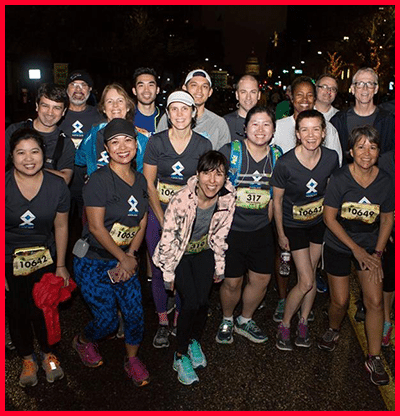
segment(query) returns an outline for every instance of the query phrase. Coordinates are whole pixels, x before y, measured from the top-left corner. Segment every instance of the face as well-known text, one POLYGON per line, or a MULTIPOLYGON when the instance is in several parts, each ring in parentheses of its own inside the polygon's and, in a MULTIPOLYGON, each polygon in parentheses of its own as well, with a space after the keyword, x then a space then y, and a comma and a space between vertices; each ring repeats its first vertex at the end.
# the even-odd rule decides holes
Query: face
POLYGON ((315 99, 313 87, 307 83, 303 83, 298 85, 293 92, 293 96, 292 101, 294 109, 294 114, 296 115, 303 111, 313 109, 315 99))
POLYGON ((261 94, 258 87, 258 83, 254 80, 250 79, 244 79, 239 82, 238 88, 236 92, 236 97, 239 102, 239 105, 246 113, 257 104, 261 94))
POLYGON ((212 199, 215 197, 225 184, 226 176, 224 172, 224 168, 221 166, 220 168, 209 171, 204 171, 197 174, 199 180, 198 185, 198 193, 200 197, 204 197, 208 199, 212 199))
POLYGON ((43 154, 41 149, 36 140, 32 139, 27 139, 25 140, 21 140, 16 146, 13 152, 13 163, 16 170, 22 174, 29 176, 32 176, 39 172, 43 165, 43 154))
POLYGON ((361 81, 365 83, 368 82, 377 83, 376 78, 371 72, 361 72, 355 77, 354 82, 351 86, 351 91, 355 98, 356 104, 368 104, 373 102, 373 96, 378 92, 379 86, 377 85, 372 88, 368 88, 365 84, 362 88, 356 88, 355 82, 359 82, 361 81))
POLYGON ((299 129, 296 133, 297 138, 300 140, 302 146, 306 149, 310 151, 315 150, 320 146, 325 136, 325 132, 322 127, 320 118, 314 117, 312 118, 305 118, 300 122, 299 129))
POLYGON ((111 161, 120 164, 129 164, 136 155, 137 144, 136 139, 124 135, 114 137, 105 144, 105 148, 109 154, 111 161))
POLYGON ((110 89, 106 94, 104 102, 104 113, 106 114, 108 121, 110 121, 115 118, 125 118, 128 110, 126 101, 124 96, 120 94, 116 89, 110 89))
POLYGON ((182 88, 190 93, 194 97, 195 105, 197 106, 201 106, 205 104, 207 100, 211 95, 213 91, 208 82, 207 79, 201 76, 195 76, 185 85, 182 88))
POLYGON ((330 105, 335 100, 337 93, 337 84, 335 80, 329 77, 324 77, 318 82, 317 89, 317 101, 330 105))
POLYGON ((48 128, 55 127, 60 120, 64 114, 66 109, 64 108, 64 104, 60 102, 56 102, 42 96, 40 99, 39 103, 36 104, 37 118, 39 123, 38 127, 48 128))
POLYGON ((77 80, 79 81, 75 81, 68 84, 67 91, 68 96, 71 103, 78 106, 81 105, 85 104, 89 97, 90 93, 92 89, 93 88, 89 87, 87 83, 81 80, 77 80))
POLYGON ((274 132, 274 128, 273 123, 270 117, 267 113, 263 112, 261 113, 256 113, 253 115, 251 117, 246 128, 247 141, 248 140, 255 145, 260 146, 264 146, 270 142, 272 138, 274 132))
POLYGON ((191 125, 193 114, 193 108, 183 103, 177 102, 173 102, 169 105, 168 110, 169 118, 173 127, 179 130, 185 129, 191 125))
POLYGON ((156 81, 153 75, 147 74, 142 74, 137 77, 136 82, 136 86, 132 88, 132 93, 136 96, 139 103, 147 105, 153 103, 156 99, 157 94, 159 93, 159 89, 157 86, 156 81))
POLYGON ((350 148, 350 154, 353 158, 355 164, 364 169, 368 169, 372 167, 377 162, 379 155, 379 150, 378 145, 369 141, 365 136, 361 136, 359 140, 355 144, 351 150, 350 148))

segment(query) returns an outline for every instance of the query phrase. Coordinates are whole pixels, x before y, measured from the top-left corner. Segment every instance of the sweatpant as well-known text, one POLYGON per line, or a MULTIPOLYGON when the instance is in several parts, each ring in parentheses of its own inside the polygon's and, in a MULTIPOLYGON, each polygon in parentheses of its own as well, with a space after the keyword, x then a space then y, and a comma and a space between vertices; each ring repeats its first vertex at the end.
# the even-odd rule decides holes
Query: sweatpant
MULTIPOLYGON (((167 311, 167 305, 168 295, 165 289, 162 272, 158 267, 156 267, 151 259, 150 264, 151 262, 152 278, 152 291, 154 302, 156 307, 157 313, 162 313, 167 311)), ((146 242, 150 256, 152 258, 156 247, 160 239, 161 226, 152 209, 149 207, 148 221, 146 231, 146 242)), ((176 309, 180 312, 180 301, 179 296, 175 296, 176 309)))
POLYGON ((6 293, 5 302, 5 309, 9 322, 9 328, 11 339, 18 353, 21 357, 31 355, 34 351, 34 337, 35 335, 42 352, 47 353, 51 352, 51 348, 48 343, 47 338, 47 331, 43 311, 35 305, 32 294, 33 287, 35 283, 40 281, 42 277, 45 273, 54 273, 56 269, 56 262, 44 268, 38 270, 26 276, 14 276, 12 263, 5 263, 5 273, 9 289, 6 293))
POLYGON ((130 345, 138 345, 142 341, 144 328, 141 290, 138 272, 127 281, 113 284, 108 277, 107 271, 113 268, 117 265, 117 260, 112 260, 108 261, 74 257, 74 274, 75 280, 80 288, 83 297, 92 312, 94 319, 85 327, 84 332, 85 337, 91 341, 97 341, 109 335, 117 330, 119 324, 117 310, 118 312, 117 303, 119 305, 124 321, 125 342, 130 345))
POLYGON ((199 342, 207 319, 209 304, 209 297, 213 282, 214 269, 215 269, 214 255, 213 250, 209 249, 197 254, 184 255, 181 260, 175 271, 175 287, 181 299, 181 309, 177 325, 177 352, 181 354, 186 354, 190 340, 195 339, 199 342))

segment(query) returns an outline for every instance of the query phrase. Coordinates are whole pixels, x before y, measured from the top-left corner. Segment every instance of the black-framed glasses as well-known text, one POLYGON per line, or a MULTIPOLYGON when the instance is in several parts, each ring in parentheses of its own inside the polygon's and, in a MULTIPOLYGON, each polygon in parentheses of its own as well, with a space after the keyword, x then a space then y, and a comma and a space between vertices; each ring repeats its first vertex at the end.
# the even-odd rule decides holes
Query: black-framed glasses
POLYGON ((362 89, 365 85, 368 89, 372 89, 375 88, 378 84, 376 82, 366 81, 368 82, 358 81, 353 83, 357 89, 362 89))
POLYGON ((325 84, 321 84, 323 85, 317 85, 317 88, 322 89, 325 91, 327 91, 333 93, 335 93, 339 90, 335 87, 331 87, 325 84))

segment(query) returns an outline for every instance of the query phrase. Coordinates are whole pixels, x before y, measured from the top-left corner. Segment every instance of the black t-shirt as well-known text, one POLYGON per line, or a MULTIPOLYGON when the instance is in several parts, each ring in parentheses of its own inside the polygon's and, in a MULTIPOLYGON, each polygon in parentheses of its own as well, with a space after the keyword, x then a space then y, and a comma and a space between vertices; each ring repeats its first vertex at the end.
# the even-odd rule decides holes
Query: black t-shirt
MULTIPOLYGON (((352 107, 347 113, 347 125, 349 136, 354 128, 369 125, 373 126, 377 115, 378 113, 378 108, 376 108, 374 112, 371 115, 367 116, 361 116, 356 113, 355 114, 354 107, 352 107)), ((346 150, 348 149, 344 149, 342 150, 346 150)))
MULTIPOLYGON (((237 178, 238 182, 235 212, 231 228, 236 231, 248 232, 258 230, 264 227, 269 223, 268 214, 268 208, 271 197, 270 181, 272 173, 272 152, 271 149, 267 156, 257 163, 248 152, 244 142, 242 142, 242 162, 240 172, 237 178)), ((221 147, 220 152, 224 154, 229 162, 232 147, 231 142, 221 147)))
POLYGON ((228 125, 232 141, 235 140, 244 140, 246 136, 244 126, 245 118, 238 115, 238 111, 234 111, 234 112, 226 114, 226 115, 222 117, 224 118, 228 125))
POLYGON ((300 163, 295 153, 295 149, 291 150, 278 159, 270 183, 272 185, 285 190, 283 198, 283 222, 284 226, 298 228, 308 227, 316 224, 322 221, 323 201, 328 179, 331 175, 339 166, 338 157, 336 152, 330 149, 321 146, 321 155, 320 159, 314 168, 310 170, 300 163))
MULTIPOLYGON (((379 232, 380 218, 380 213, 385 213, 394 211, 395 207, 395 196, 394 183, 384 171, 380 169, 376 179, 365 189, 355 181, 349 170, 349 165, 345 165, 339 170, 333 174, 327 188, 324 204, 330 207, 337 208, 338 212, 337 219, 354 242, 365 249, 370 250, 375 249, 376 244, 379 232)), ((351 254, 351 250, 344 244, 327 228, 325 232, 324 240, 326 244, 335 250, 347 254, 351 254)))
POLYGON ((30 201, 23 196, 18 187, 14 177, 14 169, 12 169, 5 174, 5 229, 6 263, 12 262, 12 254, 16 248, 21 248, 39 246, 45 246, 49 248, 53 257, 55 253, 55 244, 53 232, 54 220, 57 212, 61 213, 68 212, 70 204, 70 200, 69 191, 64 179, 50 172, 43 171, 43 182, 36 196, 30 201))
MULTIPOLYGON (((130 242, 124 237, 129 237, 126 233, 134 233, 139 230, 127 230, 127 228, 138 227, 142 218, 148 210, 148 205, 147 182, 143 175, 139 172, 135 172, 135 183, 131 186, 123 180, 107 165, 99 169, 91 175, 83 190, 84 205, 90 207, 105 207, 104 226, 111 234, 118 245, 123 249, 128 249, 130 242)), ((87 223, 82 234, 84 238, 88 237, 89 246, 102 249, 103 247, 89 231, 87 223)), ((89 252, 87 257, 92 258, 102 258, 100 254, 89 252)))
POLYGON ((157 181, 156 185, 158 189, 162 209, 165 210, 169 200, 173 194, 180 187, 186 185, 188 179, 196 173, 198 161, 203 154, 212 149, 212 145, 210 141, 196 132, 192 132, 192 136, 185 150, 180 155, 175 151, 169 139, 168 130, 165 130, 150 137, 146 147, 144 158, 144 163, 157 166, 157 181))
MULTIPOLYGON (((59 170, 65 169, 69 169, 73 170, 74 166, 75 152, 75 148, 73 143, 69 137, 65 135, 62 152, 60 158, 55 163, 55 168, 49 162, 45 161, 44 168, 59 170)), ((55 152, 58 139, 62 131, 58 126, 52 133, 45 133, 38 131, 43 136, 46 149, 45 159, 52 159, 55 152)), ((27 127, 26 122, 21 122, 12 124, 5 130, 5 157, 7 158, 10 151, 9 141, 12 134, 14 132, 20 128, 27 127)))

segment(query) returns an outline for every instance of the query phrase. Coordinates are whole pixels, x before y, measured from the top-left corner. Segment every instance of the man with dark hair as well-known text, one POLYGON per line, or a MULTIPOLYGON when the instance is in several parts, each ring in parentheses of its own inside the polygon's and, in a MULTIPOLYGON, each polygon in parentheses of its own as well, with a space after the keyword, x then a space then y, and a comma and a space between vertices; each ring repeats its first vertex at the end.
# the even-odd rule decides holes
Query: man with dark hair
POLYGON ((336 78, 331 74, 325 73, 318 78, 316 82, 316 94, 317 92, 314 108, 319 111, 324 115, 326 121, 330 121, 330 120, 339 110, 331 105, 336 98, 338 90, 338 83, 336 78))
MULTIPOLYGON (((187 75, 182 89, 186 90, 193 96, 197 110, 197 115, 196 126, 192 129, 196 132, 202 135, 211 141, 214 150, 218 150, 225 144, 230 142, 231 138, 228 126, 225 120, 216 114, 205 108, 205 103, 212 94, 213 92, 211 79, 208 73, 202 69, 197 69, 192 71, 187 75)), ((164 115, 160 121, 157 131, 165 130, 168 128, 167 117, 164 115)))
POLYGON ((379 132, 380 142, 380 153, 382 154, 395 148, 395 115, 375 105, 373 101, 374 95, 379 91, 378 76, 372 68, 365 67, 358 70, 354 75, 352 80, 351 91, 355 98, 355 105, 348 110, 339 112, 330 120, 338 131, 342 148, 344 155, 348 147, 348 139, 351 132, 354 128, 366 125, 372 125, 379 132))
POLYGON ((137 104, 134 117, 134 123, 137 130, 148 137, 156 132, 157 125, 161 118, 162 114, 161 110, 156 105, 156 98, 160 90, 157 84, 157 74, 153 68, 140 67, 133 73, 133 83, 132 92, 136 98, 137 104))
POLYGON ((38 90, 36 105, 37 116, 34 120, 30 119, 25 121, 12 124, 6 129, 5 136, 5 155, 7 159, 10 150, 9 141, 12 133, 18 129, 24 127, 31 127, 38 131, 43 137, 46 147, 45 161, 44 168, 64 178, 68 185, 72 177, 73 171, 75 151, 73 143, 69 137, 65 135, 57 124, 65 113, 68 107, 69 101, 68 97, 64 89, 60 86, 46 83, 41 85, 38 90))
POLYGON ((244 124, 247 113, 251 108, 255 107, 261 96, 257 79, 251 75, 243 75, 236 84, 236 90, 235 94, 238 101, 237 105, 238 109, 232 112, 227 114, 223 117, 227 123, 229 128, 232 140, 243 140, 245 137, 244 124))

